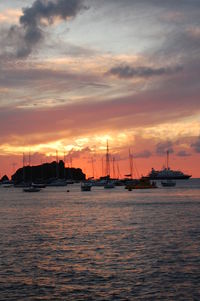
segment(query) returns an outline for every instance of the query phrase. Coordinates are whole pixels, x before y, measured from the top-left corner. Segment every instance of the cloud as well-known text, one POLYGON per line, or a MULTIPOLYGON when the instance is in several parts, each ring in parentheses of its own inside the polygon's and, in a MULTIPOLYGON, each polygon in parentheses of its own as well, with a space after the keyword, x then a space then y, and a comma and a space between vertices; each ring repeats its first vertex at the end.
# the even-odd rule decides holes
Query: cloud
POLYGON ((64 103, 73 101, 74 99, 83 100, 87 94, 87 96, 95 91, 109 90, 109 84, 97 74, 93 73, 93 71, 89 72, 85 72, 85 70, 74 70, 72 66, 68 62, 68 68, 61 68, 60 66, 52 65, 37 66, 33 67, 29 63, 18 64, 12 63, 2 65, 2 71, 0 77, 0 89, 2 92, 0 98, 1 106, 4 102, 7 106, 8 102, 17 104, 17 106, 30 107, 38 106, 39 107, 50 106, 48 105, 55 106, 64 103), (7 92, 11 95, 5 97, 5 92, 3 95, 3 91, 7 92), (10 99, 16 100, 14 101, 10 99))
MULTIPOLYGON (((187 98, 175 103, 172 98, 173 110, 172 112, 171 104, 164 95, 149 92, 139 96, 132 95, 125 97, 120 97, 101 101, 97 98, 88 100, 81 102, 65 104, 61 106, 40 108, 34 107, 21 108, 14 105, 2 108, 0 112, 0 127, 1 141, 5 141, 12 140, 12 136, 17 136, 23 139, 20 144, 28 143, 27 140, 32 141, 34 136, 37 135, 42 143, 47 139, 52 140, 62 137, 75 137, 81 135, 87 135, 87 133, 98 133, 116 129, 121 131, 125 129, 142 127, 157 125, 161 124, 166 121, 171 122, 179 120, 193 113, 196 109, 196 103, 198 99, 192 103, 187 103, 187 98), (160 97, 164 101, 160 103, 160 97)), ((162 151, 163 145, 159 145, 158 150, 162 151)), ((167 145, 167 149, 172 145, 167 145)))
POLYGON ((68 161, 71 158, 75 159, 76 158, 81 158, 81 157, 89 155, 92 151, 91 150, 89 147, 85 147, 85 148, 80 149, 82 150, 75 150, 73 149, 69 151, 66 157, 68 161))
POLYGON ((180 150, 182 151, 179 151, 176 155, 180 157, 186 157, 192 155, 184 150, 180 150))
POLYGON ((44 38, 44 33, 43 29, 46 25, 50 25, 54 23, 56 19, 67 20, 76 16, 82 9, 86 8, 83 4, 83 0, 37 0, 33 2, 32 6, 23 9, 23 14, 19 20, 20 25, 14 25, 10 27, 7 37, 6 46, 11 46, 14 48, 12 50, 16 56, 16 57, 20 58, 27 57, 33 50, 44 38))
POLYGON ((133 67, 125 64, 123 65, 117 66, 110 69, 107 73, 108 74, 115 75, 119 77, 120 78, 130 78, 139 77, 146 78, 154 76, 168 75, 176 73, 182 71, 183 68, 180 66, 174 67, 176 68, 164 67, 158 68, 146 67, 140 66, 142 67, 133 67))
POLYGON ((17 23, 21 14, 21 10, 17 9, 8 9, 4 10, 4 11, 0 13, 0 23, 12 23, 13 25, 13 22, 17 23))
POLYGON ((198 0, 190 0, 188 3, 188 0, 181 0, 181 7, 180 4, 180 0, 172 0, 164 1, 164 2, 160 0, 123 0, 123 2, 120 0, 108 0, 110 1, 104 0, 100 0, 102 1, 96 0, 88 0, 91 2, 95 2, 99 4, 103 3, 103 5, 109 5, 110 3, 121 8, 121 7, 130 9, 136 6, 137 5, 145 5, 158 7, 161 6, 161 2, 162 4, 162 8, 175 9, 180 9, 186 10, 193 9, 198 10, 196 9, 200 8, 200 4, 198 0))
POLYGON ((161 155, 162 155, 166 154, 167 150, 169 153, 173 153, 174 152, 173 147, 173 145, 171 141, 165 141, 167 142, 162 142, 157 144, 156 147, 156 154, 161 155))
POLYGON ((200 153, 200 137, 197 137, 199 138, 195 141, 197 142, 192 143, 191 146, 195 151, 196 153, 200 153))
POLYGON ((138 153, 134 153, 133 156, 135 158, 147 158, 151 157, 152 153, 148 150, 144 150, 144 151, 138 153))

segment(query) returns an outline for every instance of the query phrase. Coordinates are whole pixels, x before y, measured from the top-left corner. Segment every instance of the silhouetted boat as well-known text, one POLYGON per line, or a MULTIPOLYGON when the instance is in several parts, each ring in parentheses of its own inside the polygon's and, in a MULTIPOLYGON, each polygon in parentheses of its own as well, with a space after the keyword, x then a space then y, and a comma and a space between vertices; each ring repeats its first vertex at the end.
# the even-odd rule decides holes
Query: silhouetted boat
POLYGON ((29 186, 31 187, 24 188, 23 191, 26 192, 38 192, 42 189, 38 188, 35 187, 31 186, 29 186))
POLYGON ((108 180, 102 179, 98 179, 100 180, 93 180, 92 182, 92 186, 96 186, 101 187, 105 185, 107 181, 108 180))
POLYGON ((91 191, 92 184, 87 182, 83 182, 81 185, 81 190, 84 191, 91 191))
POLYGON ((14 186, 13 184, 2 184, 2 187, 5 188, 10 188, 14 186))
POLYGON ((173 180, 178 179, 188 179, 192 176, 190 175, 182 173, 184 172, 172 170, 169 168, 165 168, 159 171, 152 168, 152 170, 148 175, 150 179, 159 180, 169 179, 173 180))
POLYGON ((46 186, 46 184, 42 183, 32 183, 32 185, 30 186, 37 188, 45 188, 46 186))
POLYGON ((148 175, 148 176, 150 179, 159 180, 169 179, 173 180, 178 179, 188 179, 192 176, 191 175, 185 174, 182 172, 178 170, 174 170, 170 169, 169 164, 169 151, 167 151, 167 167, 166 167, 161 170, 155 170, 154 167, 148 175))
POLYGON ((106 176, 104 178, 105 181, 103 185, 105 189, 110 189, 115 188, 115 186, 114 181, 110 179, 110 157, 109 150, 108 141, 107 139, 107 144, 106 159, 106 173, 105 171, 106 176))
POLYGON ((74 181, 70 179, 67 179, 66 182, 68 184, 74 184, 74 181))
POLYGON ((138 180, 133 180, 133 182, 128 184, 125 188, 129 190, 136 189, 152 189, 157 188, 157 186, 155 182, 153 181, 152 183, 149 178, 150 177, 142 177, 138 180))
POLYGON ((113 181, 107 181, 104 186, 105 189, 110 189, 115 188, 115 183, 114 185, 113 181))

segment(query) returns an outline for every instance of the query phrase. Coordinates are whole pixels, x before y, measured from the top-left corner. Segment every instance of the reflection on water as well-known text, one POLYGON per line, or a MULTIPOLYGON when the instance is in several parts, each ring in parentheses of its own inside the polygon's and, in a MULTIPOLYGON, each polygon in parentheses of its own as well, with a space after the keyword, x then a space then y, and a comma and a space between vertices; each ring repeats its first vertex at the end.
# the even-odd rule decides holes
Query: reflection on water
POLYGON ((176 188, 161 188, 156 190, 127 192, 122 186, 108 191, 101 188, 92 188, 92 192, 81 192, 78 184, 60 188, 48 188, 36 194, 23 193, 21 189, 10 189, 0 188, 0 300, 9 300, 114 300, 200 300, 200 180, 189 180, 178 183, 176 188))

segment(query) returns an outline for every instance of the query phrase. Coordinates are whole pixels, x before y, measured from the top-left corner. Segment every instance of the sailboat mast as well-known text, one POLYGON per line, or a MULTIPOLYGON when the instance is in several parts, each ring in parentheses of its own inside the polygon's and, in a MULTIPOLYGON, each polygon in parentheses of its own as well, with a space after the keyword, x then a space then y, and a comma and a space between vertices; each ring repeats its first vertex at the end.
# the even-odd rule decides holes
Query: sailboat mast
POLYGON ((130 170, 131 180, 133 177, 133 155, 132 155, 129 147, 129 158, 130 170))
POLYGON ((59 171, 58 158, 58 152, 56 149, 56 178, 59 178, 59 171))
POLYGON ((31 158, 30 149, 29 152, 29 167, 31 164, 31 158))
POLYGON ((120 177, 120 173, 119 164, 117 162, 117 176, 118 180, 120 177))
POLYGON ((23 180, 25 183, 25 154, 23 152, 23 180))
POLYGON ((92 166, 92 176, 94 179, 94 173, 95 175, 94 168, 94 160, 92 156, 91 160, 92 166))
POLYGON ((31 183, 33 179, 32 178, 32 173, 31 160, 31 153, 29 149, 29 163, 30 173, 30 177, 31 183))
POLYGON ((106 160, 106 176, 110 176, 110 163, 109 156, 109 152, 108 139, 107 141, 107 145, 106 160))
POLYGON ((116 178, 115 165, 115 157, 113 157, 113 178, 115 179, 116 178))
POLYGON ((167 150, 167 171, 169 168, 169 150, 167 150))
POLYGON ((64 170, 64 179, 66 179, 66 175, 65 162, 66 158, 66 154, 65 151, 63 156, 64 170))
POLYGON ((104 160, 103 156, 101 161, 102 173, 102 177, 104 174, 104 160))

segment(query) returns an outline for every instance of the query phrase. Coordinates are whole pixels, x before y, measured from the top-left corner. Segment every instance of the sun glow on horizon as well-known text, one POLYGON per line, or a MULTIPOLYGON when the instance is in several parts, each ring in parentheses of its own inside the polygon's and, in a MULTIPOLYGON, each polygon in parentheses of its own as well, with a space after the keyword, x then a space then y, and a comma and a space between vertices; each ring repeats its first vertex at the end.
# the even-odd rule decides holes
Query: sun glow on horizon
MULTIPOLYGON (((153 127, 140 127, 133 129, 128 129, 121 132, 117 130, 110 130, 109 133, 105 133, 82 135, 81 136, 57 139, 44 143, 34 143, 34 138, 31 145, 30 141, 27 145, 19 139, 19 143, 17 143, 17 137, 15 137, 14 144, 10 143, 2 143, 0 146, 1 154, 10 155, 18 155, 24 152, 28 152, 31 150, 32 153, 37 152, 50 156, 57 151, 61 152, 80 151, 87 148, 94 153, 100 153, 105 152, 107 140, 109 143, 109 147, 114 152, 132 147, 135 149, 142 151, 141 147, 145 147, 142 141, 149 141, 153 138, 154 143, 158 143, 164 140, 176 141, 189 137, 198 137, 200 130, 200 125, 198 121, 199 115, 196 119, 192 118, 177 122, 160 124, 153 127)), ((185 141, 181 144, 184 145, 185 141)), ((40 139, 42 141, 42 135, 40 139)))

